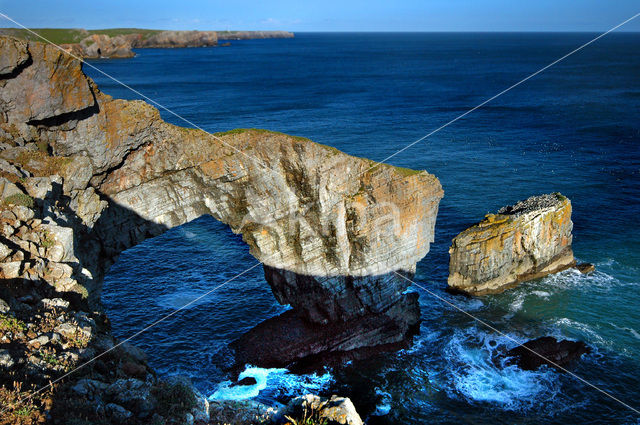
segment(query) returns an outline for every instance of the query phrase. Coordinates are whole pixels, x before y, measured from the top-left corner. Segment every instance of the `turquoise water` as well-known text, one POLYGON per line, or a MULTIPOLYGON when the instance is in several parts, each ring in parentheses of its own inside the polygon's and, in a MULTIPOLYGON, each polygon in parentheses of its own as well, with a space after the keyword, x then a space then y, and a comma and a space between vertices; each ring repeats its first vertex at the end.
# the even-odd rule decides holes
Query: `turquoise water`
MULTIPOLYGON (((389 161, 395 165, 428 170, 441 180, 444 191, 431 252, 419 263, 416 281, 519 341, 545 335, 584 340, 594 348, 572 371, 639 410, 640 388, 640 234, 635 227, 640 207, 640 34, 612 34, 389 161), (571 271, 526 284, 502 294, 470 300, 445 294, 450 238, 489 212, 529 196, 558 190, 572 200, 576 257, 597 265, 597 272, 587 277, 571 271)), ((592 38, 593 34, 511 34, 301 34, 292 40, 252 40, 217 49, 140 50, 134 59, 93 61, 95 65, 209 131, 222 131, 239 127, 259 127, 304 136, 355 155, 381 160, 592 38)), ((418 289, 424 322, 412 348, 332 370, 321 376, 293 376, 283 371, 247 370, 260 378, 260 384, 244 394, 269 403, 309 391, 350 395, 371 424, 424 423, 639 423, 636 414, 569 375, 548 370, 525 372, 514 367, 499 369, 491 361, 492 354, 515 344, 418 289)), ((105 282, 104 301, 116 335, 125 337, 255 263, 243 242, 221 224, 205 216, 126 251, 111 270, 105 282)), ((224 369, 233 360, 226 344, 260 322, 281 312, 258 268, 136 339, 159 372, 189 374, 204 393, 221 395, 226 390, 224 369)), ((136 98, 135 94, 85 67, 103 91, 116 97, 136 98)), ((177 118, 163 112, 166 120, 183 125, 177 118)))

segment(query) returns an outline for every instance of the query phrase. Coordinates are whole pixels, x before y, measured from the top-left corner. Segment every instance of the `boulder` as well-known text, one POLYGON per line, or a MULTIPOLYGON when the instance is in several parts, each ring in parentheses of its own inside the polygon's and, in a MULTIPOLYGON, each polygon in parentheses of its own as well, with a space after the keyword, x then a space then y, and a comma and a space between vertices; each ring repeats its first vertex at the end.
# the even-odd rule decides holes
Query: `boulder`
POLYGON ((581 263, 576 266, 576 267, 581 273, 585 274, 589 274, 594 272, 595 270, 595 265, 594 265, 590 263, 581 263))
POLYGON ((559 193, 536 196, 501 209, 497 214, 490 214, 481 222, 467 229, 455 237, 449 250, 450 256, 448 285, 453 290, 476 295, 500 292, 521 282, 538 278, 567 269, 575 265, 575 261, 571 247, 572 239, 571 202, 559 193))
POLYGON ((328 425, 363 425, 363 422, 350 399, 334 395, 329 398, 323 398, 316 395, 309 394, 295 398, 284 408, 278 411, 276 423, 292 423, 291 419, 300 424, 313 423, 322 423, 328 425))
POLYGON ((534 370, 543 365, 547 365, 554 368, 568 366, 573 362, 581 358, 582 355, 590 352, 591 350, 584 342, 578 341, 562 340, 558 341, 553 337, 547 337, 538 338, 527 342, 508 351, 505 356, 511 358, 511 362, 516 363, 522 370, 534 370))

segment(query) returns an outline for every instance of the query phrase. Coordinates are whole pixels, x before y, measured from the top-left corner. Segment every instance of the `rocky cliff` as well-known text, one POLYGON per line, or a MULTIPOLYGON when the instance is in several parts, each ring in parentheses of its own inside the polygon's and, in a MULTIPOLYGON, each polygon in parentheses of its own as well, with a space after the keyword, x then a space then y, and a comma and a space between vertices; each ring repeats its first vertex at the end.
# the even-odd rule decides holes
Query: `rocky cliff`
MULTIPOLYGON (((143 102, 114 99, 102 93, 82 71, 82 64, 49 45, 0 37, 0 184, 3 198, 0 219, 0 296, 7 307, 5 321, 18 327, 3 335, 10 375, 2 384, 8 386, 10 381, 45 383, 62 370, 45 359, 67 358, 70 350, 76 350, 65 368, 105 350, 114 343, 99 304, 103 276, 120 252, 152 236, 208 213, 242 235, 254 256, 265 265, 265 276, 279 302, 293 305, 293 325, 305 328, 307 342, 291 341, 297 348, 296 355, 278 359, 280 365, 325 353, 403 342, 420 318, 415 295, 405 294, 406 280, 396 278, 395 271, 412 274, 416 263, 428 252, 442 189, 435 176, 354 157, 306 139, 262 130, 236 130, 214 135, 165 123, 156 109, 143 102), (62 304, 69 314, 56 314, 62 304), (24 326, 32 330, 28 335, 19 330, 24 326), (30 358, 42 359, 34 368, 30 358), (312 343, 321 334, 323 344, 312 343)), ((90 370, 92 380, 77 390, 100 399, 102 414, 120 417, 134 413, 151 419, 154 411, 147 403, 118 401, 118 385, 133 386, 142 399, 164 387, 149 378, 150 371, 144 361, 116 355, 106 358, 101 371, 90 370), (101 393, 115 384, 109 398, 101 393)), ((270 336, 258 330, 246 337, 270 336)), ((249 360, 245 351, 237 357, 249 360)))
POLYGON ((472 294, 481 294, 499 292, 522 281, 534 279, 572 267, 575 263, 571 247, 572 239, 571 203, 567 198, 558 193, 546 195, 536 196, 501 209, 497 214, 490 214, 481 222, 467 229, 454 238, 450 250, 450 260, 448 284, 451 288, 472 294))
MULTIPOLYGON (((277 38, 294 38, 294 33, 283 31, 170 31, 131 29, 93 30, 89 31, 82 29, 33 29, 35 33, 39 34, 64 48, 68 52, 78 57, 91 59, 100 58, 127 58, 135 56, 133 48, 173 48, 218 46, 218 40, 235 40, 277 38)), ((0 35, 11 36, 28 41, 41 41, 36 35, 26 30, 11 28, 0 28, 0 35)))
POLYGON ((279 38, 294 38, 294 33, 285 31, 217 31, 218 40, 235 40, 256 39, 279 38))

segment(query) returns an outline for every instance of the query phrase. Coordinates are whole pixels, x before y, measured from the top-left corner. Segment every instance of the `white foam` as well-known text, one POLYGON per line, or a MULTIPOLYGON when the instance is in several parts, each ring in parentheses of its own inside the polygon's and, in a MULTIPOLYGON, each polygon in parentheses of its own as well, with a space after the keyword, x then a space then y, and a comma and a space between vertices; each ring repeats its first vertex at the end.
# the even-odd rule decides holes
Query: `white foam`
POLYGON ((330 373, 327 372, 321 375, 314 374, 306 375, 297 375, 289 373, 288 369, 276 368, 267 369, 251 366, 247 366, 243 372, 239 374, 238 379, 239 380, 249 377, 255 378, 256 383, 252 385, 244 385, 232 386, 232 381, 225 381, 220 383, 215 391, 208 397, 210 401, 217 400, 245 400, 258 396, 263 390, 270 390, 287 395, 295 396, 311 392, 316 392, 325 388, 332 382, 333 378, 330 373))
MULTIPOLYGON (((446 355, 454 362, 451 369, 451 382, 456 392, 470 401, 498 403, 501 408, 508 410, 520 410, 533 407, 541 400, 550 398, 558 392, 558 385, 553 372, 544 368, 537 371, 524 371, 513 365, 507 366, 494 364, 494 356, 498 351, 514 345, 509 339, 501 336, 488 334, 475 328, 464 331, 456 331, 448 346, 446 355)), ((521 341, 519 337, 513 336, 516 340, 521 341)))
POLYGON ((391 404, 392 398, 390 393, 381 390, 380 388, 376 387, 376 393, 380 398, 380 402, 376 406, 376 410, 371 414, 374 416, 384 416, 388 414, 391 410, 391 404))
POLYGON ((546 298, 551 296, 551 294, 549 292, 545 291, 536 291, 538 290, 530 292, 533 295, 535 295, 539 297, 546 298))
POLYGON ((522 309, 524 302, 525 298, 524 294, 520 293, 516 297, 514 301, 510 304, 509 309, 512 313, 514 313, 522 309))

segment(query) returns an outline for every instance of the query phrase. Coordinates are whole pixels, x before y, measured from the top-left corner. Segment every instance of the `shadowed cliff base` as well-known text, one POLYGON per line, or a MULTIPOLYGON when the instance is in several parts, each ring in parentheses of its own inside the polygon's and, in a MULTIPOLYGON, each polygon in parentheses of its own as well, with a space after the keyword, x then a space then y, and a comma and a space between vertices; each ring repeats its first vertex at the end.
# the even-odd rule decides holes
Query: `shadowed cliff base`
MULTIPOLYGON (((298 276, 299 280, 317 282, 310 291, 326 283, 346 280, 360 283, 346 287, 346 293, 368 287, 362 285, 364 281, 371 285, 368 291, 375 292, 390 289, 397 295, 382 305, 362 305, 357 310, 350 309, 351 314, 331 320, 326 316, 310 315, 308 310, 298 309, 290 310, 276 317, 264 321, 235 341, 231 345, 235 352, 235 372, 249 364, 267 368, 284 367, 298 373, 321 370, 323 367, 337 365, 345 361, 362 358, 385 351, 390 351, 408 347, 414 334, 418 332, 420 320, 420 310, 417 293, 405 293, 407 281, 397 276, 396 271, 381 276, 358 278, 350 277, 316 278, 308 276, 298 276), (309 317, 315 317, 321 320, 311 321, 309 317)), ((268 278, 274 292, 279 291, 279 280, 268 278)), ((304 297, 304 290, 290 298, 299 303, 298 297, 304 297)), ((265 275, 274 275, 274 270, 265 265, 265 275)), ((317 298, 309 294, 308 301, 315 306, 317 298)), ((401 272, 412 278, 413 273, 401 272)), ((338 299, 335 304, 341 304, 338 299)))

